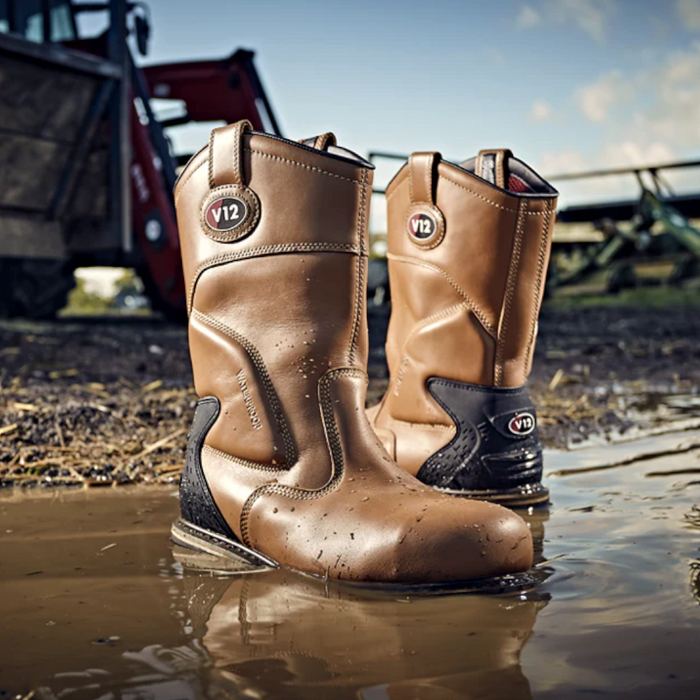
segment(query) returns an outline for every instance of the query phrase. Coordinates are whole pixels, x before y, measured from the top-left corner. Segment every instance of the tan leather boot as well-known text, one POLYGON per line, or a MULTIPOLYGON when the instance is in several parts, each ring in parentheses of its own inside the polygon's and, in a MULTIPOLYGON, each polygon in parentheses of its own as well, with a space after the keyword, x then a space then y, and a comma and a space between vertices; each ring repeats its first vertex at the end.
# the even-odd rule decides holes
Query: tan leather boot
POLYGON ((272 566, 283 565, 312 574, 351 581, 422 584, 445 583, 525 571, 532 563, 532 540, 525 522, 494 504, 458 501, 425 487, 390 461, 369 425, 364 412, 367 352, 365 284, 368 214, 372 176, 371 164, 337 145, 327 134, 315 141, 322 149, 251 131, 247 122, 213 130, 209 146, 193 157, 180 176, 175 195, 189 308, 190 346, 198 401, 181 486, 181 516, 173 528, 175 542, 207 552, 272 566))
POLYGON ((388 226, 388 259, 392 306, 386 349, 391 382, 381 404, 369 410, 370 421, 388 451, 404 469, 425 483, 455 495, 480 498, 515 506, 547 501, 549 492, 542 484, 542 451, 537 438, 536 414, 525 385, 530 370, 549 257, 557 192, 525 164, 506 150, 491 150, 458 165, 443 161, 439 153, 414 153, 387 188, 388 226))

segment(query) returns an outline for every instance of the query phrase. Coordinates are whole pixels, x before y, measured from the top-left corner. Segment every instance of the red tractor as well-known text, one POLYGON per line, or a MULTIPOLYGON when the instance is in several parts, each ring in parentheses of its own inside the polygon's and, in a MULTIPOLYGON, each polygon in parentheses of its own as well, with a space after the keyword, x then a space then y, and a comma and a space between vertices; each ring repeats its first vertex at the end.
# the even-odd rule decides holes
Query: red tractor
POLYGON ((0 0, 0 316, 51 317, 65 305, 76 267, 100 265, 135 268, 142 280, 153 307, 172 319, 185 315, 185 300, 172 191, 178 169, 191 155, 173 153, 170 131, 195 122, 229 123, 247 117, 255 128, 279 134, 279 128, 253 62, 253 52, 241 49, 221 60, 136 67, 127 41, 131 35, 142 55, 146 53, 150 25, 145 3, 116 0, 84 4, 67 0, 0 0), (77 18, 84 13, 102 13, 108 20, 106 31, 95 37, 79 37, 77 18))

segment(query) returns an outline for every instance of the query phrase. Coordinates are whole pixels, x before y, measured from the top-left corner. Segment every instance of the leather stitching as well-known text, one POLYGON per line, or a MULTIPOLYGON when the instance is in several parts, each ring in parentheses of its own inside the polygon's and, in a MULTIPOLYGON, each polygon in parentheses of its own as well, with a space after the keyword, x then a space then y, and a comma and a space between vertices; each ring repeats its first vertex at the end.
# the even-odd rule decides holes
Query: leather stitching
POLYGON ((285 459, 287 466, 293 465, 297 460, 297 454, 295 445, 287 424, 286 417, 277 397, 274 387, 261 355, 255 346, 246 338, 221 322, 194 309, 192 313, 194 318, 236 341, 244 348, 261 378, 266 395, 271 407, 274 419, 277 427, 282 436, 285 448, 285 459))
POLYGON ((368 255, 368 251, 366 241, 367 223, 366 219, 367 211, 367 195, 368 189, 371 193, 371 188, 366 187, 369 176, 369 171, 365 170, 362 174, 362 183, 360 188, 361 192, 360 205, 360 210, 359 215, 360 219, 358 231, 359 245, 360 250, 363 255, 368 255))
POLYGON ((497 333, 496 330, 472 299, 460 288, 452 277, 443 269, 437 265, 429 262, 408 257, 398 256, 394 254, 388 253, 387 258, 401 262, 422 266, 432 270, 443 276, 465 301, 469 308, 474 314, 488 333, 495 338, 497 333))
POLYGON ((183 179, 178 182, 177 187, 177 192, 174 201, 175 205, 177 205, 181 195, 183 187, 198 170, 204 166, 210 164, 210 159, 206 159, 199 164, 190 171, 186 175, 183 179))
POLYGON ((426 167, 426 178, 427 194, 427 198, 429 203, 435 205, 432 189, 432 173, 435 159, 434 155, 430 160, 428 167, 426 167))
POLYGON ((398 423, 414 427, 425 429, 436 430, 434 431, 453 433, 457 431, 455 425, 449 426, 433 423, 427 423, 401 420, 392 416, 392 422, 398 423))
POLYGON ((511 209, 489 199, 469 188, 456 182, 442 173, 441 175, 446 181, 485 202, 501 210, 510 212, 517 213, 519 209, 511 209))
MULTIPOLYGON (((501 210, 513 213, 520 213, 520 207, 514 209, 502 205, 489 199, 465 186, 456 182, 442 173, 441 174, 442 178, 453 185, 465 191, 483 201, 501 210)), ((538 211, 527 211, 525 215, 532 216, 538 216, 546 214, 546 212, 537 210, 538 211)), ((519 201, 528 201, 524 198, 519 201)))
POLYGON ((356 346, 362 318, 363 297, 366 288, 364 271, 365 257, 365 221, 366 199, 366 189, 364 185, 367 178, 367 171, 363 171, 360 201, 360 209, 358 215, 358 236, 360 248, 363 254, 357 257, 356 265, 357 267, 355 295, 353 313, 353 320, 349 351, 349 360, 350 364, 354 364, 355 360, 356 346))
POLYGON ((212 189, 215 187, 214 176, 214 142, 216 131, 216 129, 213 129, 210 134, 209 141, 208 171, 208 176, 209 188, 212 189))
POLYGON ((504 151, 497 151, 495 155, 495 169, 496 185, 500 188, 505 190, 504 171, 504 151))
MULTIPOLYGON (((465 303, 459 303, 432 314, 414 325, 402 347, 402 359, 392 393, 397 397, 404 376, 405 368, 409 358, 408 349, 408 345, 417 333, 434 321, 447 317, 461 310, 469 311, 469 306, 465 303)), ((390 413, 391 419, 393 421, 413 426, 419 426, 429 428, 452 430, 455 426, 446 426, 438 424, 407 421, 396 418, 390 413)), ((375 423, 385 405, 384 399, 375 419, 375 423)), ((385 395, 386 396, 390 393, 388 389, 385 395)))
POLYGON ((546 215, 542 225, 542 229, 535 282, 535 287, 536 296, 533 306, 529 334, 529 340, 526 353, 525 362, 525 372, 529 366, 534 344, 540 304, 538 302, 542 293, 542 289, 546 256, 548 245, 551 210, 550 202, 547 203, 546 215))
POLYGON ((233 170, 234 184, 240 185, 243 182, 242 171, 239 155, 240 151, 240 142, 242 138, 242 134, 244 129, 244 122, 239 122, 234 129, 236 129, 235 133, 233 155, 233 170))
POLYGON ((499 325, 496 350, 494 373, 494 382, 497 387, 501 384, 503 377, 503 356, 511 308, 517 279, 522 247, 522 243, 524 228, 524 218, 528 204, 527 200, 521 200, 519 209, 508 275, 502 313, 499 325))
POLYGON ((192 280, 188 297, 188 310, 192 309, 193 302, 196 285, 201 274, 209 268, 240 260, 271 255, 311 252, 339 252, 360 255, 361 252, 356 245, 352 244, 313 242, 294 243, 270 245, 219 254, 202 262, 195 271, 192 280))
POLYGON ((211 131, 209 141, 209 152, 208 157, 209 165, 208 169, 210 190, 218 186, 215 181, 214 162, 215 153, 214 146, 216 133, 224 129, 230 129, 233 137, 232 164, 232 183, 223 183, 241 186, 243 182, 242 165, 240 157, 240 145, 245 131, 252 128, 252 124, 247 120, 244 119, 230 126, 216 128, 211 131))
MULTIPOLYGON (((325 175, 357 184, 364 184, 359 181, 329 172, 323 170, 306 164, 257 151, 245 148, 244 151, 264 157, 277 160, 298 166, 325 175)), ((209 184, 211 185, 213 174, 213 164, 211 158, 207 158, 188 173, 177 183, 177 195, 175 198, 175 204, 177 205, 184 187, 194 174, 202 167, 207 165, 209 169, 209 184)))
POLYGON ((242 539, 245 544, 250 546, 249 534, 249 520, 253 506, 260 497, 267 494, 274 494, 297 500, 314 500, 322 497, 335 490, 341 483, 345 468, 341 440, 335 419, 330 391, 330 386, 332 382, 341 377, 349 377, 360 378, 367 382, 367 376, 365 372, 354 368, 339 368, 327 372, 319 379, 318 388, 318 397, 325 434, 331 457, 333 473, 327 484, 319 489, 311 490, 288 486, 280 484, 269 484, 261 486, 250 495, 243 506, 240 519, 240 526, 242 539))
POLYGON ((267 464, 255 462, 236 457, 211 446, 204 444, 202 450, 211 453, 211 454, 231 462, 237 465, 253 469, 275 473, 286 473, 287 469, 267 464))
POLYGON ((454 313, 460 310, 469 310, 468 305, 463 302, 446 308, 434 313, 418 322, 413 326, 402 347, 401 358, 401 362, 397 373, 393 391, 393 395, 398 396, 400 387, 409 357, 407 348, 414 336, 421 330, 435 321, 449 316, 454 313))
POLYGON ((242 180, 238 155, 239 157, 239 143, 241 136, 241 130, 239 125, 237 124, 235 128, 234 140, 232 158, 232 166, 233 184, 241 184, 242 180))
POLYGON ((519 387, 491 387, 474 385, 438 378, 429 378, 430 384, 438 384, 465 391, 488 394, 496 394, 500 396, 505 395, 519 395, 527 392, 527 387, 525 384, 519 387))
POLYGON ((363 186, 366 184, 360 181, 323 170, 310 165, 289 159, 246 148, 245 151, 266 158, 272 159, 278 161, 283 162, 328 176, 356 184, 363 186))
POLYGON ((319 150, 326 150, 329 145, 336 145, 337 143, 335 135, 331 132, 327 132, 316 137, 315 142, 313 147, 319 150))

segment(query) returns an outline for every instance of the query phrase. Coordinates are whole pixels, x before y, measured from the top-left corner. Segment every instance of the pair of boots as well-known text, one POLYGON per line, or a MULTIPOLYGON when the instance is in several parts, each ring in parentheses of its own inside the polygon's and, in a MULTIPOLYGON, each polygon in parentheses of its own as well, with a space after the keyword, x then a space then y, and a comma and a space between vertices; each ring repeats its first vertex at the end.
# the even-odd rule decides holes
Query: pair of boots
POLYGON ((532 538, 521 517, 494 503, 447 495, 481 496, 514 504, 534 503, 548 496, 541 484, 541 451, 536 438, 534 410, 523 387, 529 371, 545 277, 557 192, 508 151, 488 151, 458 166, 441 160, 438 153, 414 153, 388 187, 389 259, 393 304, 386 350, 392 379, 383 402, 365 415, 367 353, 366 283, 372 164, 336 144, 332 133, 297 143, 255 131, 244 121, 214 130, 208 146, 193 157, 180 176, 175 193, 189 312, 189 336, 196 391, 199 395, 181 483, 181 516, 173 526, 173 539, 181 545, 255 565, 284 566, 321 577, 376 584, 443 585, 525 572, 532 565, 532 538))

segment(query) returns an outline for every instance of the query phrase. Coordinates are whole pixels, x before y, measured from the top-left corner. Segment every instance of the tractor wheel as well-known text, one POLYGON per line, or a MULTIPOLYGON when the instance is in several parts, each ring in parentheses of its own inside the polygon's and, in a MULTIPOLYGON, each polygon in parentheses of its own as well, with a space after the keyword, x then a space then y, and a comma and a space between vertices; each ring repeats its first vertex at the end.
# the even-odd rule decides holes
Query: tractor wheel
POLYGON ((75 285, 72 267, 63 261, 17 258, 0 258, 0 317, 8 318, 21 317, 32 319, 52 319, 67 303, 69 294, 75 285))

